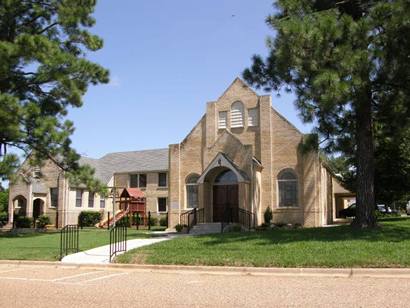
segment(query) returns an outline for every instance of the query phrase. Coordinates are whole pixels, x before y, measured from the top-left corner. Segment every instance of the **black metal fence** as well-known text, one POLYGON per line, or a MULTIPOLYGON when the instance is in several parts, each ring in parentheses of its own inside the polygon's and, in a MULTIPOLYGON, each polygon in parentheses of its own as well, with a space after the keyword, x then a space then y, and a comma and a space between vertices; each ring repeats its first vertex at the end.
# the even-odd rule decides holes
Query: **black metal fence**
POLYGON ((115 255, 119 252, 126 251, 127 249, 127 228, 126 224, 121 224, 113 226, 110 230, 110 255, 109 257, 110 263, 115 255))
POLYGON ((66 255, 67 255, 71 252, 78 252, 79 250, 79 226, 77 225, 67 225, 61 229, 60 232, 60 260, 66 255))

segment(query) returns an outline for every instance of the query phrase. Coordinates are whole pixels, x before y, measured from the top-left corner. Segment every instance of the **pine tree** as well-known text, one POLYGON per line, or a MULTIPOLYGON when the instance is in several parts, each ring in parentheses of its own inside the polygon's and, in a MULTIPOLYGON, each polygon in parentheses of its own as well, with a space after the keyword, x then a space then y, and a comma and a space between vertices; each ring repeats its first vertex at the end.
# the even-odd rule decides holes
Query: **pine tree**
MULTIPOLYGON (((82 98, 89 85, 108 82, 108 71, 97 64, 86 60, 87 53, 96 51, 104 46, 102 40, 87 30, 96 23, 92 15, 96 4, 96 0, 1 0, 0 5, 0 121, 1 125, 0 136, 0 176, 3 180, 10 178, 18 164, 18 157, 11 153, 10 149, 17 148, 30 157, 33 164, 40 164, 46 159, 51 159, 63 169, 90 182, 93 172, 90 168, 81 168, 78 164, 79 155, 71 148, 70 136, 74 130, 73 123, 65 119, 68 107, 82 107, 82 98)), ((95 187, 98 182, 92 182, 95 187)))
POLYGON ((410 59, 407 54, 410 47, 410 2, 403 0, 382 1, 338 0, 281 0, 276 3, 277 12, 267 18, 267 22, 276 32, 276 37, 268 39, 269 56, 265 59, 260 56, 254 56, 252 67, 244 71, 244 77, 250 84, 269 90, 279 90, 283 88, 294 93, 297 97, 295 103, 304 121, 316 123, 315 131, 321 138, 321 146, 328 152, 341 154, 352 163, 355 176, 357 200, 357 213, 353 225, 360 227, 373 227, 376 223, 374 212, 375 206, 375 148, 380 145, 375 143, 375 135, 381 133, 385 138, 390 121, 394 120, 408 124, 410 112, 409 102, 410 80, 410 59))

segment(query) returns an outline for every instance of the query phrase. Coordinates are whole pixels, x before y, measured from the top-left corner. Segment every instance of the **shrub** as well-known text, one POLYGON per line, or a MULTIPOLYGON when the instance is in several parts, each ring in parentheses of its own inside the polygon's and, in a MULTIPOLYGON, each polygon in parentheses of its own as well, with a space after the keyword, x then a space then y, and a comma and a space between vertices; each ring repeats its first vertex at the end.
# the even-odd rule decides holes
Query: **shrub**
POLYGON ((264 213, 264 220, 265 224, 270 225, 273 216, 272 211, 270 207, 267 207, 264 213))
POLYGON ((184 225, 180 224, 177 224, 175 227, 176 231, 178 232, 182 232, 183 228, 184 230, 184 225))
POLYGON ((168 226, 168 221, 166 216, 164 216, 160 218, 159 222, 160 226, 168 226))
POLYGON ((141 215, 136 213, 134 213, 133 218, 133 224, 135 225, 139 224, 137 225, 143 225, 144 223, 144 221, 141 215))
POLYGON ((90 211, 82 211, 79 215, 78 220, 78 224, 81 226, 85 227, 89 227, 94 226, 101 221, 101 214, 100 212, 90 211))
POLYGON ((8 213, 6 212, 0 212, 0 227, 5 226, 3 225, 7 224, 8 220, 8 213))
POLYGON ((41 215, 37 220, 36 226, 38 227, 36 228, 41 228, 41 229, 46 227, 46 225, 49 225, 51 223, 50 218, 46 215, 41 215))
POLYGON ((130 227, 130 220, 128 216, 124 216, 126 217, 123 217, 115 223, 117 224, 115 225, 122 226, 130 227))
POLYGON ((154 217, 151 216, 149 220, 149 225, 152 226, 156 226, 158 223, 158 219, 154 217))
POLYGON ((19 217, 16 217, 15 222, 16 227, 19 228, 30 228, 32 226, 32 222, 33 222, 32 218, 27 217, 23 216, 19 217))

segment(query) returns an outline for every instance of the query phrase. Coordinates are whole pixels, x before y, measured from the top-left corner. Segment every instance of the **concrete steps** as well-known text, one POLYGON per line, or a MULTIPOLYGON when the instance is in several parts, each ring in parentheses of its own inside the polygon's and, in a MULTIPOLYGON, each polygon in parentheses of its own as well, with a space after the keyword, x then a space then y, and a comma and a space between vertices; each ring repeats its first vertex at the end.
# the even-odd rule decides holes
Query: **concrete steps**
POLYGON ((0 228, 1 231, 9 231, 13 229, 13 225, 11 223, 7 223, 7 224, 0 228))
POLYGON ((221 223, 199 223, 192 228, 189 233, 193 235, 211 234, 216 233, 221 233, 221 223))

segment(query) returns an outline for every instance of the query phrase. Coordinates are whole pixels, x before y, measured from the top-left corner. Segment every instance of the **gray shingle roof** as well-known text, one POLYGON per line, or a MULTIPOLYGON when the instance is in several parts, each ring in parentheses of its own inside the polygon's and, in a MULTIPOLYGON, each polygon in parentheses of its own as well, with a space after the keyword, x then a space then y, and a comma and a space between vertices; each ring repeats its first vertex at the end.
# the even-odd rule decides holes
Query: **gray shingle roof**
POLYGON ((140 151, 119 152, 107 154, 99 159, 88 158, 84 156, 80 158, 80 165, 88 164, 95 169, 95 176, 104 183, 108 183, 114 173, 142 172, 157 171, 164 171, 168 170, 168 159, 169 151, 166 147, 165 149, 144 150, 140 151))

